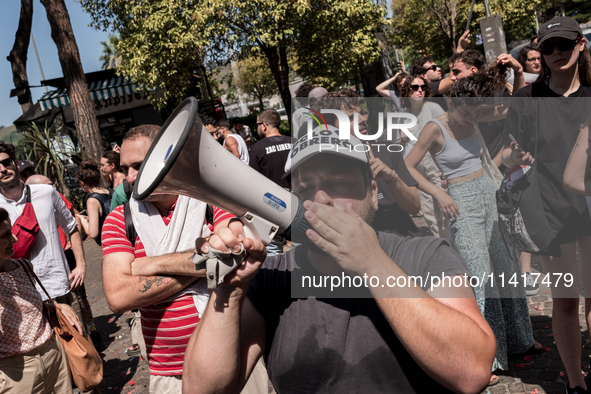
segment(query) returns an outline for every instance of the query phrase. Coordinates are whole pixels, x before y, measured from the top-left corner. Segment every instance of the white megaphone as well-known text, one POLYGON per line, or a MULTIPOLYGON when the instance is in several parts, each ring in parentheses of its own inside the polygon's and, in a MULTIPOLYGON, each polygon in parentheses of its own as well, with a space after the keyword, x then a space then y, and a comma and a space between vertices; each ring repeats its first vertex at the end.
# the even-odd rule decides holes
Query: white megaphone
MULTIPOLYGON (((305 211, 300 200, 291 193, 248 166, 225 149, 212 137, 202 124, 199 116, 197 100, 191 97, 182 102, 164 124, 152 144, 142 164, 134 184, 134 197, 140 201, 152 194, 175 194, 188 196, 219 207, 237 216, 243 222, 246 237, 260 240, 267 246, 277 234, 291 239, 292 232, 297 232, 297 239, 303 239, 306 229, 310 227, 303 215, 305 211)), ((208 288, 213 288, 223 281, 225 275, 237 267, 241 261, 228 262, 222 259, 215 265, 207 266, 208 288)))

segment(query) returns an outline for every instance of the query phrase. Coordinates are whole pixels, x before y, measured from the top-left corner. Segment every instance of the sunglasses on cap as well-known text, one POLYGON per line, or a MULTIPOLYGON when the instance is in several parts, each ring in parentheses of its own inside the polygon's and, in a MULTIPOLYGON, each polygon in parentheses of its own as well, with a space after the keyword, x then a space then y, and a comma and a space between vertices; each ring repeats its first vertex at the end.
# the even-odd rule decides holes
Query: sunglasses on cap
POLYGON ((569 40, 564 38, 560 38, 559 40, 553 42, 551 41, 547 41, 541 44, 540 49, 544 55, 550 55, 554 53, 555 48, 559 48, 559 51, 564 52, 569 51, 573 49, 580 39, 578 36, 576 40, 569 40))
POLYGON ((435 71, 439 68, 439 66, 435 64, 427 68, 422 69, 424 70, 424 72, 430 71, 428 70, 435 71))
POLYGON ((422 91, 426 91, 427 88, 425 84, 421 85, 413 84, 414 85, 410 85, 411 90, 416 91, 418 91, 420 89, 422 91))

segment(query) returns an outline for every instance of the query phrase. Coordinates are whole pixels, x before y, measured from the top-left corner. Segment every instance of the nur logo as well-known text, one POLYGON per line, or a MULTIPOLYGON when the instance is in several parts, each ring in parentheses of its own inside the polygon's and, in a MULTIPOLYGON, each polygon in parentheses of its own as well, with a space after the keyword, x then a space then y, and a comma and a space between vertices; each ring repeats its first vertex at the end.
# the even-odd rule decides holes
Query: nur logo
POLYGON ((407 113, 389 113, 378 112, 378 130, 373 134, 362 134, 359 130, 359 118, 360 114, 354 111, 352 121, 349 115, 342 111, 334 109, 321 109, 320 113, 310 108, 306 107, 310 112, 306 114, 310 117, 307 122, 307 135, 309 139, 313 138, 313 121, 315 121, 321 129, 328 130, 328 125, 322 114, 330 114, 335 115, 338 121, 339 139, 344 140, 350 139, 351 133, 351 120, 353 123, 353 131, 355 136, 363 141, 376 141, 384 134, 384 116, 386 119, 386 139, 392 142, 395 138, 394 130, 399 130, 408 137, 411 141, 418 141, 409 129, 413 127, 417 124, 417 119, 413 114, 407 113), (410 118, 410 122, 406 121, 410 118))

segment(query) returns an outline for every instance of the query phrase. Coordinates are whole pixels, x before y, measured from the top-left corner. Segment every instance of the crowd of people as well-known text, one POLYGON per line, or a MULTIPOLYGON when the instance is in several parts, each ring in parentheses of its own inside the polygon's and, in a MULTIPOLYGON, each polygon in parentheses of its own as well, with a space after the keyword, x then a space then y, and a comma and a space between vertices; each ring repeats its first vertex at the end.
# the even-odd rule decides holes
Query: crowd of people
MULTIPOLYGON (((348 87, 331 91, 306 83, 295 93, 302 108, 293 114, 292 137, 280 134, 281 117, 274 108, 258 112, 255 131, 237 117, 231 122, 199 114, 203 129, 222 145, 223 159, 258 172, 302 200, 308 227, 300 244, 277 235, 268 245, 246 237, 242 222, 222 208, 185 196, 155 193, 140 201, 131 192, 150 147, 161 127, 146 124, 127 131, 121 144, 97 161, 83 160, 76 173, 79 186, 87 195, 83 215, 26 161, 17 161, 13 145, 0 142, 0 393, 72 393, 63 352, 43 313, 49 302, 27 273, 32 269, 73 326, 88 333, 99 350, 105 346, 95 329, 84 286, 86 267, 82 239, 90 238, 103 248, 103 289, 110 309, 116 313, 134 311, 138 332, 130 352, 144 353, 149 365, 151 393, 267 393, 270 381, 277 392, 456 392, 477 393, 499 382, 499 372, 509 370, 509 355, 546 351, 534 338, 526 297, 538 293, 541 280, 531 268, 532 250, 514 247, 501 228, 496 193, 519 173, 536 173, 541 216, 552 233, 551 242, 537 250, 545 274, 569 275, 584 286, 586 323, 591 324, 591 220, 588 203, 591 199, 591 100, 591 59, 580 27, 573 18, 557 17, 541 26, 536 42, 523 48, 516 59, 504 53, 491 65, 477 50, 469 50, 469 31, 462 35, 455 54, 447 60, 448 77, 428 54, 417 60, 411 67, 378 85, 376 91, 397 116, 410 115, 416 122, 395 137, 396 150, 383 149, 385 140, 373 140, 368 102, 348 87), (363 295, 315 296, 303 287, 306 276, 345 280, 349 277, 403 280, 408 286, 364 286, 363 295), (238 252, 242 245, 249 255, 215 290, 208 290, 204 267, 193 262, 195 254, 214 250, 238 252), (423 217, 429 234, 422 233, 415 224, 414 218, 423 217), (341 134, 343 127, 352 135, 345 142, 341 134), (480 277, 479 283, 456 279, 480 277), (434 284, 432 277, 451 279, 434 284)), ((581 339, 579 323, 579 286, 555 279, 548 283, 553 297, 552 330, 568 379, 567 394, 589 393, 581 368, 581 339)))

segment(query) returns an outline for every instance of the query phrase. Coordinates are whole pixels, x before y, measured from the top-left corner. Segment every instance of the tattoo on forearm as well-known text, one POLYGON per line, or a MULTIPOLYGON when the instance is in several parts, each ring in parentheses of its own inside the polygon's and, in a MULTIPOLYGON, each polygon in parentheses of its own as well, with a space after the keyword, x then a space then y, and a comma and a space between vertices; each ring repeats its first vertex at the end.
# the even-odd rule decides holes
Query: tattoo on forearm
POLYGON ((158 287, 164 284, 170 283, 172 280, 172 278, 163 276, 153 276, 149 277, 140 277, 139 283, 143 283, 143 289, 138 290, 142 293, 144 293, 151 289, 154 284, 158 287))

